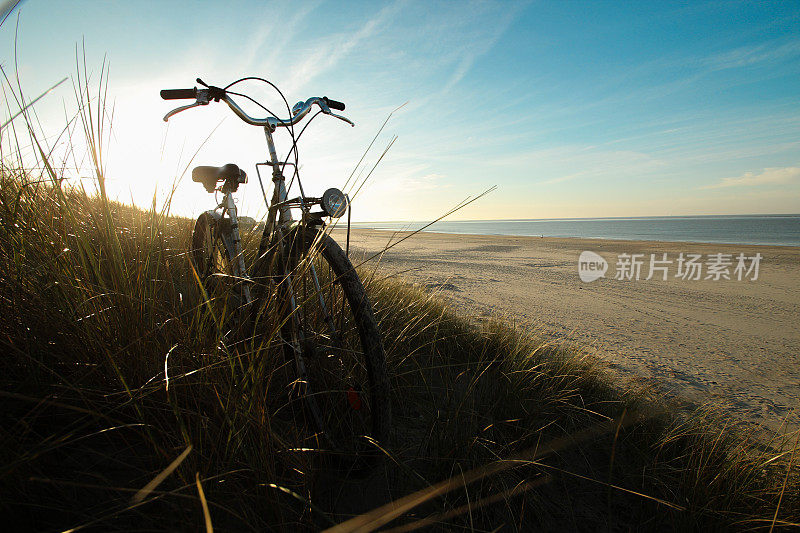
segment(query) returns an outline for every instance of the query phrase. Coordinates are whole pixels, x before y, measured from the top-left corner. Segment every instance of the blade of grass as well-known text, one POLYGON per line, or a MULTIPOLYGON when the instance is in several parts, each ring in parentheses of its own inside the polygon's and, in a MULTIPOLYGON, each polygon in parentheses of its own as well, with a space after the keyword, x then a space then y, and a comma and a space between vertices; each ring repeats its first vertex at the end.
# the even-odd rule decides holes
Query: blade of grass
POLYGON ((146 485, 134 495, 131 501, 133 504, 140 503, 170 475, 171 475, 186 458, 192 450, 192 446, 190 444, 175 460, 157 475, 146 485))
POLYGON ((197 472, 195 479, 197 488, 203 511, 206 533, 213 533, 213 528, 212 524, 209 510, 205 495, 202 486, 200 479, 199 472, 197 472))

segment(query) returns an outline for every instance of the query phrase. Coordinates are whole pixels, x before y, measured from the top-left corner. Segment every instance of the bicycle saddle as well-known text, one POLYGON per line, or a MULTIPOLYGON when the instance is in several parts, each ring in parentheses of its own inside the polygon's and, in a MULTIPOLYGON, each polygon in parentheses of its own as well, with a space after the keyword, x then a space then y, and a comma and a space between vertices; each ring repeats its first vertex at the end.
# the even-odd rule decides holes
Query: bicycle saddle
POLYGON ((212 192, 216 189, 216 184, 221 181, 227 181, 234 186, 234 190, 237 188, 239 183, 246 183, 247 179, 246 173, 235 164, 230 163, 219 167, 211 166, 201 166, 195 167, 192 171, 192 181, 202 183, 208 192, 212 192))

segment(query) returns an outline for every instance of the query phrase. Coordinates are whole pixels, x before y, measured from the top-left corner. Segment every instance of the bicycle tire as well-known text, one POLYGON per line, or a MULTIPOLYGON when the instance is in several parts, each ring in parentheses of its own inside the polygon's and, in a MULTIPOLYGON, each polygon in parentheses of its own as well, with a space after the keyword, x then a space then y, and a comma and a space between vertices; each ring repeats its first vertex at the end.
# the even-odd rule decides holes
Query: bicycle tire
POLYGON ((226 315, 231 316, 241 307, 244 301, 241 291, 241 284, 235 280, 234 260, 232 246, 232 237, 225 232, 222 226, 223 220, 207 212, 200 215, 196 221, 192 237, 192 244, 191 257, 196 271, 205 292, 205 297, 214 302, 216 307, 226 315))
MULTIPOLYGON (((305 371, 310 392, 303 395, 309 422, 318 432, 314 437, 318 446, 332 445, 334 454, 340 458, 355 458, 357 462, 345 461, 352 469, 355 464, 366 466, 381 455, 379 448, 388 443, 391 418, 389 384, 381 335, 361 280, 341 247, 328 234, 300 226, 285 237, 281 254, 286 266, 282 267, 284 279, 291 278, 291 294, 295 296, 297 305, 294 315, 286 318, 282 334, 289 342, 285 344, 285 357, 295 359, 295 344, 299 345, 303 368, 295 367, 299 377, 305 371), (334 316, 339 336, 336 340, 326 319, 334 316), (314 265, 321 290, 317 290, 310 265, 314 265), (319 300, 319 295, 323 295, 323 304, 319 300), (331 303, 329 311, 324 310, 331 303)), ((289 299, 289 286, 284 284, 282 299, 289 299)), ((291 309, 291 304, 287 302, 284 308, 291 309)))

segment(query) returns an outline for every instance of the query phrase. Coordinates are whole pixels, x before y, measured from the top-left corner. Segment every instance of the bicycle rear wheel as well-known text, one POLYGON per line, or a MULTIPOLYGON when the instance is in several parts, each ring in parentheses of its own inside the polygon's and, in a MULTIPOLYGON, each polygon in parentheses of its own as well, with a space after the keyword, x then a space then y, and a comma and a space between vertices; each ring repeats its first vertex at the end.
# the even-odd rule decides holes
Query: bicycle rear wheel
POLYGON ((327 234, 307 228, 299 228, 287 236, 283 254, 288 275, 283 278, 283 293, 290 311, 283 328, 287 356, 294 359, 308 424, 317 431, 311 438, 318 448, 327 448, 340 458, 368 459, 380 454, 377 444, 383 445, 388 441, 390 422, 389 385, 381 336, 363 286, 355 270, 340 246, 327 234))
POLYGON ((195 269, 205 292, 205 296, 213 303, 216 312, 222 313, 221 317, 231 317, 236 314, 244 303, 241 280, 237 280, 232 247, 232 237, 222 229, 223 219, 217 218, 208 213, 204 213, 197 218, 192 237, 192 245, 191 256, 195 269))

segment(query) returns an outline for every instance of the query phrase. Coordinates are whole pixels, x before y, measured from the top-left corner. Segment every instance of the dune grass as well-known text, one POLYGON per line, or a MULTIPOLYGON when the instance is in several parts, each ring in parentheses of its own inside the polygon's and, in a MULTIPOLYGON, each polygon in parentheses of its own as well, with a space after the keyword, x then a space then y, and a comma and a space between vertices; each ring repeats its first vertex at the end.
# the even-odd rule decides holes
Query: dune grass
MULTIPOLYGON (((226 311, 209 304, 193 275, 188 255, 192 220, 169 216, 167 209, 142 210, 107 200, 102 185, 102 98, 94 98, 79 85, 84 135, 98 188, 96 195, 67 184, 41 143, 29 115, 24 131, 39 154, 39 171, 26 170, 17 139, 3 132, 0 185, 0 392, 4 408, 0 446, 0 510, 5 524, 33 530, 97 529, 102 530, 316 530, 328 527, 343 531, 438 529, 447 530, 743 530, 800 527, 800 503, 795 434, 769 447, 756 447, 720 413, 679 414, 646 390, 624 390, 610 381, 599 362, 573 347, 558 346, 496 320, 478 323, 459 315, 429 292, 383 276, 370 262, 360 268, 383 333, 392 384, 393 431, 384 462, 368 475, 348 478, 322 467, 311 450, 298 450, 303 423, 279 410, 288 379, 274 357, 278 322, 267 306, 256 338, 232 345, 225 335, 226 311)), ((256 235, 244 236, 252 254, 256 235)))

